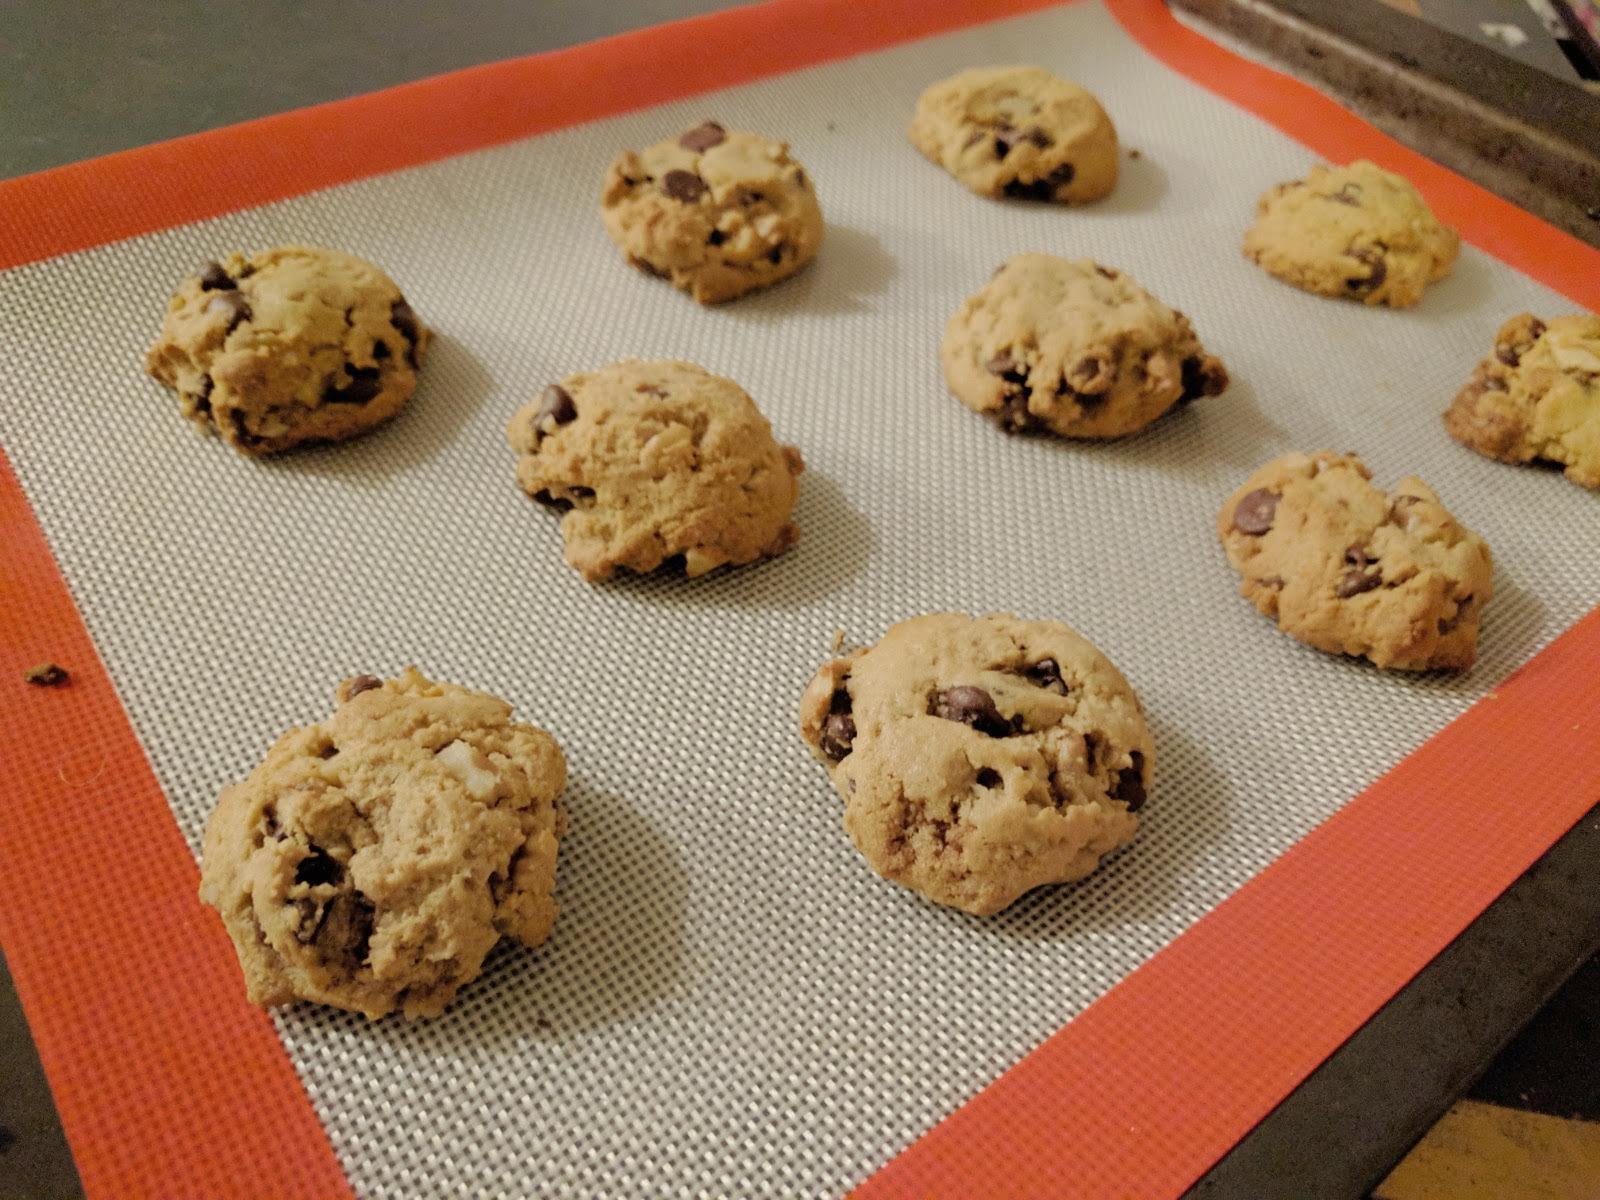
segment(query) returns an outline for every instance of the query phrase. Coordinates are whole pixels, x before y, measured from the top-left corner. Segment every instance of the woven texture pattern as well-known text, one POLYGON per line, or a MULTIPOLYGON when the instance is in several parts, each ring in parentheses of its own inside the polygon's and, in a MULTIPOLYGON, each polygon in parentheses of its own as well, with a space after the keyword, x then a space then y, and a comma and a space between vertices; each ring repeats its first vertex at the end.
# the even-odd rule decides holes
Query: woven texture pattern
POLYGON ((0 274, 0 432, 192 848, 219 789, 249 771, 281 729, 325 715, 338 677, 405 666, 501 695, 560 740, 572 766, 555 935, 539 952, 501 951, 443 1020, 415 1026, 294 1008, 278 1026, 358 1193, 371 1196, 820 1195, 856 1182, 1132 970, 1600 600, 1600 529, 1592 497, 1548 472, 1502 467, 1450 443, 1438 416, 1509 313, 1567 311, 1571 305, 1473 249, 1415 311, 1375 311, 1297 293, 1251 267, 1237 247, 1258 193, 1315 161, 1301 147, 1146 59, 1099 7, 1079 4, 536 139, 0 274), (840 831, 838 802, 795 734, 795 701, 837 627, 864 643, 902 616, 945 608, 1063 618, 1105 649, 1143 695, 1158 741, 1157 779, 1139 839, 1081 885, 1039 893, 989 921, 936 909, 872 877, 840 831), (804 457, 797 550, 775 562, 698 581, 644 580, 590 588, 562 564, 556 520, 517 491, 503 422, 550 380, 627 356, 687 358, 739 381, 804 457), (439 335, 418 395, 393 425, 356 443, 253 464, 194 434, 139 365, 172 285, 209 256, 286 241, 330 244, 381 263, 439 335), (1211 527, 1219 503, 1259 462, 1290 449, 1356 450, 1385 486, 1414 471, 1492 544, 1499 568, 1478 667, 1462 678, 1391 676, 1315 653, 1279 634, 1239 597, 1211 527), (1235 384, 1134 439, 1102 446, 1007 438, 945 393, 936 358, 944 321, 1003 258, 1026 249, 1098 258, 1188 313, 1235 384), (788 285, 709 311, 623 265, 600 226, 596 193, 611 156, 707 118, 788 138, 814 180, 830 227, 819 261, 788 285), (919 157, 902 133, 921 87, 969 64, 1038 61, 1097 91, 1138 157, 1108 201, 1076 211, 978 200, 919 157))

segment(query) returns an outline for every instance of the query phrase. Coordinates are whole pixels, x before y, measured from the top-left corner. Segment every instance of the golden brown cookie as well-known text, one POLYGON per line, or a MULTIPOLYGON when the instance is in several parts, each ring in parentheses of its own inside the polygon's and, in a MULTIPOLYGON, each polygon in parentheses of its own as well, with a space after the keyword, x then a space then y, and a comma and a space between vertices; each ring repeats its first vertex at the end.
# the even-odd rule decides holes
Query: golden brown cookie
POLYGON ((375 265, 336 251, 304 246, 280 246, 253 255, 233 254, 186 280, 170 301, 159 338, 146 357, 149 374, 178 391, 184 414, 201 427, 215 430, 234 449, 251 456, 274 453, 304 443, 349 440, 393 416, 412 395, 430 336, 393 281, 375 265))
POLYGON ((1178 403, 1222 392, 1229 381, 1224 365, 1201 345, 1187 317, 1154 298, 1126 273, 1086 260, 1070 261, 1043 254, 1024 254, 1010 260, 949 321, 941 347, 941 361, 950 390, 968 407, 993 419, 1009 432, 1044 431, 1067 437, 1111 438, 1141 430, 1178 403))
POLYGON ((1322 651, 1368 658, 1379 667, 1415 670, 1469 667, 1475 660, 1481 614, 1493 593, 1491 554, 1483 540, 1456 520, 1422 481, 1408 476, 1387 494, 1371 484, 1369 470, 1354 455, 1289 453, 1261 467, 1226 501, 1216 525, 1230 564, 1242 575, 1240 592, 1287 633, 1322 651))
POLYGON ((624 151, 609 168, 602 195, 602 213, 607 232, 636 268, 667 279, 705 305, 729 300, 793 275, 816 256, 823 234, 823 220, 811 179, 784 144, 753 133, 732 131, 710 121, 638 152, 624 151))
POLYGON ((921 96, 908 134, 915 147, 970 190, 987 197, 1010 197, 1079 205, 1111 193, 1119 176, 1118 143, 1114 127, 1096 98, 1086 90, 1035 66, 971 68, 929 87, 921 96))
POLYGON ((997 913, 1037 886, 1079 879, 1094 870, 1103 856, 1132 839, 1152 778, 1155 751, 1138 697, 1109 659, 1066 625, 999 614, 978 617, 941 612, 894 625, 874 647, 825 662, 802 695, 801 736, 826 768, 845 806, 844 825, 874 871, 939 903, 977 914, 997 913))
POLYGON ((507 428, 508 442, 519 455, 518 482, 535 500, 566 511, 561 524, 567 562, 591 581, 606 579, 620 568, 643 574, 679 558, 690 577, 784 552, 800 535, 789 519, 804 466, 799 451, 776 442, 766 419, 739 385, 685 362, 630 360, 565 379, 514 415, 507 428))
POLYGON ((1457 233, 1439 222, 1412 185, 1402 177, 1364 160, 1341 167, 1315 166, 1306 179, 1281 183, 1260 197, 1256 224, 1245 234, 1244 253, 1275 277, 1309 292, 1395 307, 1416 305, 1428 285, 1448 276, 1460 247, 1457 233))
POLYGON ((1550 462, 1564 465, 1567 478, 1584 487, 1600 490, 1600 317, 1586 314, 1553 318, 1548 324, 1528 313, 1509 319, 1498 332, 1493 352, 1481 362, 1444 417, 1447 429, 1456 440, 1489 457, 1510 463, 1550 462))
POLYGON ((200 897, 219 912, 235 945, 251 1002, 268 1006, 302 999, 360 1012, 373 1020, 399 1008, 409 1017, 438 1015, 480 971, 485 955, 503 935, 532 948, 547 939, 558 912, 553 898, 558 844, 567 820, 558 798, 565 783, 565 760, 554 739, 535 727, 511 723, 510 706, 495 697, 427 679, 410 667, 394 681, 361 675, 342 683, 331 719, 283 734, 248 778, 224 791, 205 831, 200 897))

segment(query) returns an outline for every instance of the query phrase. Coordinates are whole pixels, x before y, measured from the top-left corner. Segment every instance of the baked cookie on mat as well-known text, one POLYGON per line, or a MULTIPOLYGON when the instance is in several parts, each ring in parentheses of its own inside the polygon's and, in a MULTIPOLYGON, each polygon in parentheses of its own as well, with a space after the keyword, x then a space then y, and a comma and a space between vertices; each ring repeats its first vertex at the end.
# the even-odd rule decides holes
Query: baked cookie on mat
POLYGON ((1259 469, 1223 504, 1216 526, 1230 564, 1242 575, 1240 592, 1287 633, 1322 651, 1368 658, 1380 668, 1420 670, 1469 667, 1475 659, 1482 610, 1493 594, 1491 554, 1484 540, 1456 520, 1422 481, 1408 476, 1387 494, 1372 484, 1370 472, 1355 456, 1327 452, 1286 454, 1259 469))
POLYGON ((345 441, 392 417, 411 395, 431 336, 393 281, 375 265, 342 252, 305 246, 279 246, 253 255, 233 254, 186 280, 169 302, 159 338, 147 354, 147 372, 179 393, 183 414, 202 427, 215 430, 235 451, 254 456, 275 453, 303 443, 345 441))
POLYGON ((1274 276, 1306 291, 1396 307, 1416 305, 1428 285, 1449 275, 1459 249, 1458 233, 1440 223, 1409 181, 1364 160, 1340 167, 1315 166, 1306 179, 1279 184, 1260 197, 1256 224, 1244 236, 1244 253, 1274 276))
POLYGON ((1094 95, 1042 68, 1030 66, 971 68, 929 87, 921 94, 909 132, 910 141, 928 158, 969 189, 985 197, 1011 197, 1076 205, 1109 195, 1117 182, 1119 163, 1117 132, 1094 95))
POLYGON ((1011 259, 950 318, 940 349, 946 383, 962 402, 1010 432, 1047 432, 1066 437, 1114 438, 1141 430, 1180 402, 1223 392, 1229 380, 1224 365, 1201 345, 1187 317, 1156 299, 1125 273, 1085 259, 1072 261, 1032 252, 1011 259))
POLYGON ((810 177, 789 152, 789 145, 753 133, 733 131, 709 121, 639 152, 623 151, 609 168, 602 193, 602 213, 607 232, 636 268, 666 279, 704 305, 725 301, 791 276, 815 257, 823 235, 823 220, 810 177))
POLYGON ((782 553, 799 538, 790 517, 804 465, 798 450, 775 442, 768 421, 739 385, 686 362, 629 360, 553 384, 509 421, 506 436, 519 457, 517 476, 520 487, 541 503, 565 510, 561 525, 566 561, 590 581, 605 580, 620 568, 644 574, 680 557, 688 577, 782 553))
POLYGON ((1588 314, 1557 317, 1546 323, 1528 313, 1507 320, 1498 332, 1493 352, 1480 363, 1445 415, 1446 428, 1456 440, 1486 456, 1510 463, 1546 462, 1564 465, 1567 478, 1584 487, 1600 490, 1600 317, 1588 314))
POLYGON ((559 840, 566 830, 566 812, 558 799, 567 776, 563 754, 551 736, 532 726, 512 723, 510 705, 492 696, 429 680, 411 667, 391 681, 360 675, 340 684, 332 718, 282 735, 247 779, 224 790, 205 830, 200 896, 219 913, 236 947, 251 1002, 267 1006, 303 999, 354 1011, 375 1019, 399 1009, 408 1017, 437 1016, 479 972, 485 956, 503 935, 535 948, 548 937, 558 912, 553 896, 559 840))
POLYGON ((1155 751, 1139 699, 1116 667, 1088 641, 1059 622, 1023 620, 1003 612, 979 617, 943 612, 904 621, 890 628, 875 646, 825 662, 803 692, 800 715, 801 735, 828 771, 844 806, 845 830, 876 872, 939 903, 980 915, 998 912, 1035 887, 1080 879, 1095 869, 1102 857, 1133 838, 1152 778, 1155 751))

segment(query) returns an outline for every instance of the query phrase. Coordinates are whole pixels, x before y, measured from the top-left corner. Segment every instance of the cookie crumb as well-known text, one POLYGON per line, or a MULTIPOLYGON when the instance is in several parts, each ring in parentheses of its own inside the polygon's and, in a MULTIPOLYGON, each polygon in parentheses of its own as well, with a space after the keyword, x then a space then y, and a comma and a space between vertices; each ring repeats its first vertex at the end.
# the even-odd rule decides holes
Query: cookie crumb
POLYGON ((26 671, 23 677, 28 684, 41 687, 55 687, 66 683, 70 677, 67 670, 54 662, 45 662, 26 671))
POLYGON ((1130 159, 1137 160, 1142 158, 1142 153, 1138 148, 1129 147, 1127 152, 1130 159))

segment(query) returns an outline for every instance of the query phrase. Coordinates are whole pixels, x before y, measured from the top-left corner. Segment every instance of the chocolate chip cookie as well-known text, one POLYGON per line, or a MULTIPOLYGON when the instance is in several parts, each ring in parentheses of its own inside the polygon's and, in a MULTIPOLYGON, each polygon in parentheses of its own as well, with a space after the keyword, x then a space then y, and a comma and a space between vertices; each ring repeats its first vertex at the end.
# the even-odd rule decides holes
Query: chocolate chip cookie
POLYGON ((1583 487, 1600 490, 1600 317, 1585 314, 1553 318, 1548 324, 1529 314, 1521 314, 1506 322, 1498 332, 1493 352, 1480 363, 1445 415, 1446 428, 1456 440, 1489 457, 1510 463, 1546 462, 1564 465, 1567 478, 1583 487))
POLYGON ((1008 66, 968 69, 929 87, 920 97, 908 136, 921 152, 972 191, 987 197, 1009 197, 1069 204, 1090 202, 1109 194, 1116 184, 1119 166, 1117 133, 1099 102, 1090 92, 1039 67, 1008 66))
POLYGON ((1132 839, 1153 777, 1154 747, 1138 697, 1110 660, 1066 625, 999 614, 978 617, 942 612, 894 625, 874 647, 825 662, 802 694, 801 735, 826 768, 845 807, 844 828, 875 871, 941 904, 982 915, 1001 911, 1034 887, 1079 879, 1094 870, 1103 856, 1132 839))
POLYGON ((331 719, 283 734, 247 779, 224 790, 205 830, 200 897, 219 912, 235 944, 251 1002, 267 1006, 307 999, 379 1018, 399 1008, 408 1017, 439 1015, 463 986, 478 976, 486 954, 503 935, 535 948, 548 937, 558 912, 553 897, 559 841, 567 818, 559 799, 567 775, 562 752, 548 733, 510 721, 510 706, 493 696, 428 680, 412 668, 391 681, 361 675, 341 683, 331 719))
POLYGON ((1370 483, 1370 471, 1354 456, 1322 452, 1288 454, 1261 467, 1229 499, 1218 516, 1217 529, 1230 563, 1242 575, 1241 593, 1285 632, 1322 651, 1368 658, 1379 667, 1412 670, 1468 667, 1475 660, 1482 610, 1494 593, 1490 549, 1480 537, 1459 523, 1421 480, 1407 476, 1388 494, 1370 483))
POLYGON ((725 301, 791 276, 815 257, 823 236, 823 219, 810 176, 791 156, 788 145, 753 133, 730 131, 712 120, 638 152, 624 151, 608 170, 602 195, 602 214, 608 234, 637 269, 667 279, 705 305, 725 301))
POLYGON ((941 348, 941 361, 950 390, 968 407, 993 419, 1009 432, 1045 432, 1077 438, 1112 438, 1141 430, 1180 402, 1223 392, 1229 379, 1221 361, 1203 349, 1187 317, 1151 296, 1129 274, 1086 260, 1071 261, 1036 253, 1011 258, 949 321, 941 348))
POLYGON ((565 511, 561 525, 566 561, 591 582, 608 578, 620 568, 641 574, 678 561, 690 577, 784 552, 799 538, 790 517, 804 465, 798 450, 775 442, 768 421, 738 384, 685 362, 630 360, 553 384, 512 418, 506 431, 511 447, 519 454, 518 483, 534 500, 565 511))
POLYGON ((1305 180, 1278 184, 1260 198, 1256 223, 1244 238, 1244 253, 1275 277, 1309 292, 1395 307, 1416 305, 1428 285, 1448 275, 1458 254, 1459 235, 1439 222, 1409 181, 1364 160, 1341 167, 1316 166, 1305 180))
POLYGON ((343 441, 356 436, 393 416, 413 393, 430 335, 393 281, 375 265, 341 252, 305 246, 281 246, 251 255, 235 253, 186 280, 169 303, 158 340, 147 354, 147 372, 179 393, 183 414, 202 427, 216 431, 236 451, 253 456, 275 453, 303 443, 343 441))

